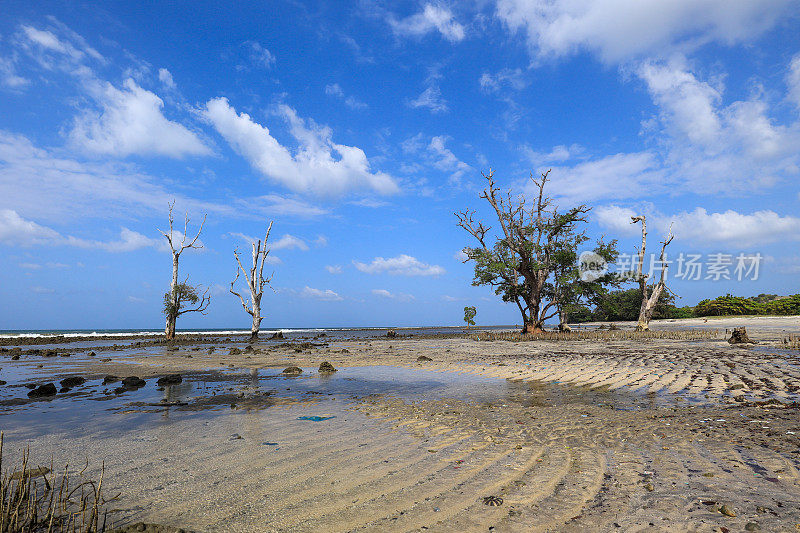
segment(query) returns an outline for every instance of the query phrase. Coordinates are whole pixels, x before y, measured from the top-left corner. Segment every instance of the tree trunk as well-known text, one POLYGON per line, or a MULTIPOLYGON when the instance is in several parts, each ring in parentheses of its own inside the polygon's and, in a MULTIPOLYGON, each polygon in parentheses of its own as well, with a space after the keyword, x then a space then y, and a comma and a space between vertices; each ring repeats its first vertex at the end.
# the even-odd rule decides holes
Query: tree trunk
POLYGON ((173 312, 167 313, 166 320, 165 335, 168 340, 173 340, 175 337, 177 314, 177 301, 178 293, 177 289, 178 281, 179 256, 173 252, 173 258, 172 275, 170 295, 173 312))
POLYGON ((260 324, 262 320, 260 314, 260 303, 258 302, 258 298, 254 298, 252 306, 252 323, 250 339, 253 341, 258 339, 260 328, 260 324))
POLYGON ((652 318, 656 306, 660 297, 663 287, 664 286, 659 283, 653 288, 652 292, 648 298, 643 298, 638 321, 636 331, 649 331, 649 322, 652 318))
POLYGON ((559 331, 565 332, 569 332, 572 330, 568 325, 568 318, 567 313, 563 311, 559 311, 559 323, 558 327, 559 331))
POLYGON ((537 297, 531 297, 528 306, 528 316, 523 315, 523 328, 522 333, 525 334, 539 333, 544 332, 543 325, 540 321, 540 316, 541 300, 537 297))

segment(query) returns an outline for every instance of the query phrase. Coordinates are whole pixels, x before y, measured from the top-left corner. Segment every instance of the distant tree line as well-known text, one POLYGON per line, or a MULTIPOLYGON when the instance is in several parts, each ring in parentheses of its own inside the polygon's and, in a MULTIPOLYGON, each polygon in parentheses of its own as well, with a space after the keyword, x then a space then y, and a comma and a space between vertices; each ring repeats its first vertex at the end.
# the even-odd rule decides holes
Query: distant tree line
MULTIPOLYGON (((800 315, 800 294, 788 296, 780 296, 772 294, 761 294, 751 297, 739 297, 728 294, 711 300, 701 300, 697 305, 678 307, 674 305, 674 297, 668 293, 662 293, 654 309, 653 319, 671 319, 716 316, 755 315, 774 315, 783 316, 800 315)), ((641 292, 637 287, 626 290, 610 291, 595 300, 595 306, 580 305, 571 312, 571 321, 578 323, 594 321, 602 322, 613 321, 636 321, 639 316, 641 301, 641 292)))

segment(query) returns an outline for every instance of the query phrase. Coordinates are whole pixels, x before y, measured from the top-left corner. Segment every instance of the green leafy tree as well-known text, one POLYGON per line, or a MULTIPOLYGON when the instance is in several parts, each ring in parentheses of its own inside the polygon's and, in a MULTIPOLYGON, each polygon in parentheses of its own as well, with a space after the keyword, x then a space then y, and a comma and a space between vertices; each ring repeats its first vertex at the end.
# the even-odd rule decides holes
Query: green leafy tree
POLYGON ((164 300, 163 311, 168 320, 174 323, 177 318, 183 314, 189 312, 199 312, 203 315, 210 302, 210 297, 207 295, 208 289, 202 294, 198 293, 201 287, 190 285, 184 282, 176 285, 173 291, 169 291, 164 294, 164 300))
POLYGON ((467 325, 467 330, 471 326, 475 325, 474 317, 475 318, 477 312, 475 306, 464 306, 464 320, 467 325))
POLYGON ((545 321, 559 313, 558 308, 561 302, 574 301, 575 297, 567 295, 565 287, 572 281, 563 265, 573 258, 576 247, 582 239, 576 228, 587 221, 588 206, 582 205, 561 211, 544 192, 550 170, 544 173, 538 181, 532 177, 536 195, 530 204, 523 195, 513 198, 510 192, 501 195, 491 171, 483 176, 489 183, 481 195, 492 207, 499 227, 495 235, 490 232, 492 228, 474 220, 474 211, 467 210, 455 213, 459 225, 478 241, 478 246, 463 248, 469 260, 474 261, 474 285, 491 285, 503 301, 515 303, 521 313, 524 333, 542 332, 545 321), (563 276, 557 282, 554 278, 561 269, 563 276))
POLYGON ((168 242, 172 256, 172 277, 169 291, 165 295, 164 313, 166 318, 165 333, 166 338, 170 340, 175 339, 177 318, 182 314, 189 312, 199 312, 204 315, 210 303, 210 297, 207 289, 202 295, 198 295, 199 286, 195 287, 179 282, 179 262, 181 254, 188 249, 199 249, 204 247, 198 240, 201 233, 206 219, 205 215, 194 238, 189 240, 187 233, 190 219, 186 214, 183 232, 173 230, 174 220, 173 216, 174 200, 169 206, 169 231, 163 231, 159 230, 168 242), (187 307, 192 303, 195 307, 187 307))

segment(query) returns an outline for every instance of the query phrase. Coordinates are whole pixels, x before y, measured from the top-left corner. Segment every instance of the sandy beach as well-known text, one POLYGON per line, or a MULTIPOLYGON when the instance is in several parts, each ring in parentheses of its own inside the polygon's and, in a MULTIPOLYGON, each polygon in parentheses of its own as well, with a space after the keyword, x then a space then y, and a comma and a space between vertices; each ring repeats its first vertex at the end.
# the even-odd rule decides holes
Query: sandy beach
POLYGON ((109 521, 120 527, 143 522, 201 531, 796 531, 800 526, 800 353, 782 348, 781 339, 800 330, 797 318, 745 318, 653 322, 654 331, 675 331, 675 338, 550 341, 479 341, 467 336, 419 336, 328 341, 325 337, 290 342, 237 340, 117 350, 81 347, 63 358, 24 353, 15 361, 4 351, 1 427, 5 434, 8 461, 29 445, 34 462, 64 464, 96 473, 105 464, 104 493, 120 497, 109 504, 109 521), (88 382, 48 400, 26 403, 23 384, 56 381, 70 375, 83 376, 88 382), (142 377, 149 385, 137 391, 113 393, 114 384, 100 382, 106 375, 142 377), (725 341, 725 329, 745 324, 756 345, 732 346, 725 341), (182 374, 182 384, 156 388, 156 377, 182 374), (708 330, 705 338, 679 339, 677 334, 687 328, 708 330), (339 369, 334 375, 316 372, 323 360, 339 369), (305 370, 297 377, 286 377, 280 372, 291 365, 305 370))

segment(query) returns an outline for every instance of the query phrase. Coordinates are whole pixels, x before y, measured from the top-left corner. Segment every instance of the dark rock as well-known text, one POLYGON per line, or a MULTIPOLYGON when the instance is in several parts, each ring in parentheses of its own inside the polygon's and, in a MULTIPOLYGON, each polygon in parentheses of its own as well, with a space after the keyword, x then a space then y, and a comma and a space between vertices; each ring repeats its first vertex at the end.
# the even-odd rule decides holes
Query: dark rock
POLYGON ((270 338, 270 340, 283 339, 285 338, 282 332, 283 331, 277 331, 277 332, 273 334, 270 338))
POLYGON ((56 350, 47 350, 42 353, 42 355, 45 357, 56 357, 58 354, 56 350))
POLYGON ((398 333, 394 330, 388 330, 386 334, 386 337, 390 338, 394 338, 398 337, 398 333))
POLYGON ((32 390, 28 393, 28 397, 35 398, 53 396, 57 394, 56 386, 52 383, 46 383, 48 384, 38 386, 32 390))
POLYGON ((338 369, 334 368, 332 364, 326 361, 322 363, 321 363, 319 367, 319 372, 322 373, 330 373, 338 371, 336 370, 338 369))
POLYGON ((294 366, 290 366, 290 367, 285 368, 282 373, 288 375, 298 375, 302 373, 302 369, 298 367, 294 366))
POLYGON ((103 380, 103 385, 105 385, 119 381, 120 378, 116 376, 112 375, 106 375, 103 380))
POLYGON ((122 379, 122 384, 124 388, 131 389, 137 389, 142 387, 146 385, 146 381, 136 376, 129 376, 122 379))
POLYGON ((216 350, 217 349, 213 346, 212 346, 208 348, 208 353, 210 354, 215 352, 216 350))
POLYGON ((18 354, 14 354, 16 355, 13 355, 11 359, 14 360, 18 360, 20 359, 20 355, 18 354))
POLYGON ((426 356, 422 355, 417 358, 418 363, 419 362, 423 362, 432 361, 432 359, 426 356))
POLYGON ((243 351, 243 353, 253 353, 254 351, 254 349, 252 345, 247 345, 243 351))
POLYGON ((238 355, 242 353, 240 349, 235 347, 234 347, 230 349, 229 354, 230 355, 238 355))
POLYGON ((746 331, 746 327, 743 326, 732 329, 731 337, 727 340, 730 344, 734 344, 753 343, 749 338, 746 331))
POLYGON ((93 351, 91 351, 87 353, 87 356, 92 357, 96 356, 97 354, 93 351))
POLYGON ((0 386, 5 385, 6 385, 7 382, 3 380, 0 380, 0 386))
POLYGON ((68 389, 81 385, 86 382, 86 379, 80 376, 70 376, 60 381, 61 386, 68 389))
POLYGON ((160 386, 181 384, 182 380, 182 376, 179 374, 172 374, 174 375, 169 375, 161 377, 157 380, 157 384, 160 386))

